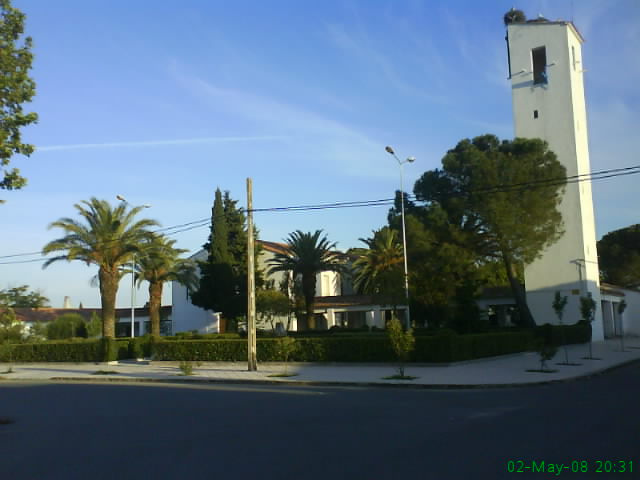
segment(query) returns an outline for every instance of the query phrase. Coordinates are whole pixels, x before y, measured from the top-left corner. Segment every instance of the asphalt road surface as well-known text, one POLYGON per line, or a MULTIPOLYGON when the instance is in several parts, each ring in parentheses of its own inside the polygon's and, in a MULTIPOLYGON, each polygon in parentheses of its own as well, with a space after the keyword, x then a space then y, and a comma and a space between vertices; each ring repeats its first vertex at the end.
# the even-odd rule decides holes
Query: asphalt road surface
POLYGON ((640 478, 640 362, 590 379, 533 387, 461 390, 299 387, 226 385, 187 386, 103 384, 44 384, 0 383, 0 416, 13 422, 0 425, 0 480, 195 479, 436 479, 532 479, 536 478, 609 479, 640 478))

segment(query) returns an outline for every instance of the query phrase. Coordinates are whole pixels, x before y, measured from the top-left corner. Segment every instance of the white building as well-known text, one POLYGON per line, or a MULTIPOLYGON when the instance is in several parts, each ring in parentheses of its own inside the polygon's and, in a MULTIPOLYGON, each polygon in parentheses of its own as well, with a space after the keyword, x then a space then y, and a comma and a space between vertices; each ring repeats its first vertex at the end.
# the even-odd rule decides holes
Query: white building
MULTIPOLYGON (((568 177, 589 174, 590 170, 581 47, 583 38, 571 22, 538 20, 522 23, 513 23, 508 26, 507 35, 515 130, 515 137, 540 138, 548 142, 550 148, 566 168, 568 177)), ((590 294, 599 307, 601 299, 591 184, 587 181, 567 183, 564 197, 559 208, 564 220, 564 235, 544 252, 541 258, 525 266, 525 281, 528 303, 534 318, 538 324, 558 322, 551 305, 556 290, 569 297, 565 318, 579 318, 579 298, 590 294)), ((593 338, 597 340, 604 337, 602 309, 598 307, 593 325, 593 338)))
MULTIPOLYGON (((391 307, 375 304, 370 296, 355 295, 349 281, 340 274, 330 271, 323 271, 316 275, 316 289, 315 308, 317 329, 326 329, 336 325, 351 328, 357 328, 365 326, 376 326, 382 328, 389 317, 391 307)), ((216 333, 221 331, 222 327, 219 317, 216 313, 205 310, 192 304, 187 289, 176 282, 172 282, 172 305, 173 333, 195 330, 201 333, 216 333)), ((256 266, 266 272, 269 266, 268 262, 277 253, 286 253, 286 244, 259 240, 262 250, 256 266)), ((273 281, 276 289, 287 273, 278 272, 268 276, 267 280, 273 281)), ((204 261, 207 257, 207 251, 201 250, 189 258, 198 261, 204 261)), ((299 329, 294 316, 289 323, 291 331, 299 329)), ((287 324, 288 318, 279 318, 283 325, 287 324)), ((400 305, 399 310, 402 316, 405 307, 400 305)))

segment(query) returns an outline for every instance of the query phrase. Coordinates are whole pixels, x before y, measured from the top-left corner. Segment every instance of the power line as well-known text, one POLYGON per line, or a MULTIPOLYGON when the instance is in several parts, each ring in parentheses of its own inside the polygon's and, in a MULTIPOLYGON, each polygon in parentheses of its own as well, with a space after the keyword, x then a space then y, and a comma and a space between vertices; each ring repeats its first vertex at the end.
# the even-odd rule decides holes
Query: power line
MULTIPOLYGON (((471 190, 457 193, 456 195, 465 195, 483 193, 495 193, 510 192, 551 186, 563 184, 570 184, 636 174, 640 173, 640 165, 604 170, 577 175, 494 186, 481 189, 471 190)), ((390 206, 395 204, 395 198, 387 198, 383 199, 328 203, 320 204, 252 209, 252 212, 284 212, 307 211, 331 209, 379 206, 390 206)), ((151 233, 162 233, 166 235, 174 235, 210 225, 211 218, 209 217, 180 224, 156 229, 151 233)), ((0 263, 0 265, 44 262, 48 258, 39 258, 27 260, 13 260, 0 263)), ((40 255, 42 251, 0 256, 1 259, 40 255)), ((420 200, 413 194, 406 194, 406 198, 413 200, 420 200)), ((112 240, 113 244, 121 239, 120 238, 112 240)), ((240 211, 245 211, 241 207, 240 211)))

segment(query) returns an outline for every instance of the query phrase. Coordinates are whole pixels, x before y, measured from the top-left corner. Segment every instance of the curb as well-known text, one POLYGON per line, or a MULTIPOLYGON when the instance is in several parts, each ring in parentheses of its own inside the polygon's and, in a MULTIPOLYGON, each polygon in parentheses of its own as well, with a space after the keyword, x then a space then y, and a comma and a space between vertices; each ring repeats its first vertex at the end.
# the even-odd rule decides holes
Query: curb
POLYGON ((101 377, 97 378, 85 377, 53 377, 40 379, 2 378, 0 383, 41 383, 45 382, 64 383, 125 384, 129 383, 138 384, 144 383, 159 384, 219 384, 242 385, 281 385, 289 387, 293 386, 338 387, 387 388, 400 388, 438 390, 488 389, 531 387, 587 380, 635 363, 640 363, 640 359, 632 359, 622 363, 584 374, 568 378, 544 380, 531 382, 497 384, 493 383, 483 384, 421 384, 409 383, 330 381, 294 380, 240 379, 221 379, 201 377, 189 378, 158 378, 142 377, 138 378, 114 377, 101 377))

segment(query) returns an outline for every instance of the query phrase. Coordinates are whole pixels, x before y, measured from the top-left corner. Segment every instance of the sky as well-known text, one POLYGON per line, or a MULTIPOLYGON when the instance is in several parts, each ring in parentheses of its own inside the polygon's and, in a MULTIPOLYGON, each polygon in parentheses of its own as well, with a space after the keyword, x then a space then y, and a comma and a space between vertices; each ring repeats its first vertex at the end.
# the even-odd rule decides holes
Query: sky
MULTIPOLYGON (((415 163, 403 165, 406 192, 424 172, 438 167, 444 154, 460 140, 487 133, 513 138, 513 121, 502 18, 514 0, 485 2, 449 0, 327 0, 320 2, 289 0, 191 0, 182 2, 105 0, 12 0, 27 15, 26 32, 33 38, 35 58, 32 75, 37 85, 36 97, 26 108, 39 114, 39 122, 23 130, 23 140, 37 146, 31 157, 13 157, 12 162, 29 181, 25 189, 0 193, 6 203, 0 206, 0 289, 26 284, 50 298, 52 307, 61 307, 67 295, 73 306, 100 307, 99 289, 89 285, 98 268, 78 262, 56 262, 42 270, 41 248, 64 233, 47 227, 60 217, 76 217, 74 204, 94 197, 116 203, 119 194, 133 205, 151 204, 143 214, 167 227, 209 218, 216 187, 227 191, 245 206, 247 177, 252 177, 254 209, 390 198, 401 184, 398 163, 383 149, 390 144, 401 159, 414 155, 415 163)), ((640 3, 636 0, 520 0, 515 6, 532 18, 540 14, 551 20, 572 20, 586 40, 583 49, 592 171, 640 165, 634 142, 640 129, 640 3)), ((256 212, 254 219, 262 240, 283 241, 293 230, 322 231, 342 250, 363 245, 359 240, 385 224, 388 206, 294 212, 256 212)), ((593 195, 598 239, 610 231, 637 223, 637 176, 626 176, 593 182, 593 195)), ((173 235, 177 246, 195 254, 206 240, 210 229, 206 225, 173 235)), ((122 279, 116 305, 130 307, 130 277, 122 279)), ((136 292, 136 305, 143 306, 148 298, 145 286, 136 292)), ((170 286, 164 287, 163 304, 171 304, 170 286)))

